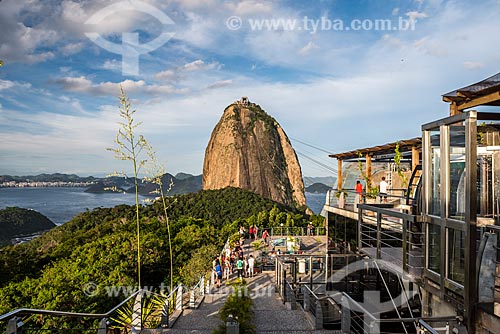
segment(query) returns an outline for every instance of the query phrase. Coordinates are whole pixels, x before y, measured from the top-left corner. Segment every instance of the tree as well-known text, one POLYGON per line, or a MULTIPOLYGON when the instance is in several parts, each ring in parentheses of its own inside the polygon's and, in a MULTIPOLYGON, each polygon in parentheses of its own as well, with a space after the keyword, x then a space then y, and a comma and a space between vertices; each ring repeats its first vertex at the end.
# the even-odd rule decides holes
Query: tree
POLYGON ((133 172, 135 191, 135 198, 137 251, 138 285, 141 288, 141 259, 140 236, 139 196, 138 181, 138 173, 148 160, 141 160, 143 151, 148 145, 145 139, 142 135, 137 136, 135 131, 143 122, 136 122, 133 117, 136 111, 131 109, 131 104, 122 87, 120 86, 121 93, 120 98, 119 114, 123 121, 119 123, 120 127, 116 136, 115 141, 117 147, 113 148, 108 148, 108 150, 114 152, 117 159, 131 162, 133 167, 133 172))

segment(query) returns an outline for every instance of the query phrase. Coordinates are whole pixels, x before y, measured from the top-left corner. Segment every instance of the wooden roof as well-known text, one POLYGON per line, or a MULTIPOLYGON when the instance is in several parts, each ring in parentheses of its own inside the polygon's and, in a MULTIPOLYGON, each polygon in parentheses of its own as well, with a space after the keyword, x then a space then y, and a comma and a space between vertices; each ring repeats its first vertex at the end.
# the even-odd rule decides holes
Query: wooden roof
POLYGON ((498 73, 488 78, 473 84, 450 92, 443 95, 443 100, 446 102, 450 102, 460 106, 458 110, 463 110, 472 107, 481 105, 500 106, 500 73, 498 73))
POLYGON ((416 138, 405 140, 401 140, 397 142, 389 143, 382 145, 366 148, 340 153, 334 154, 329 155, 329 157, 338 159, 339 160, 344 160, 359 159, 359 153, 361 153, 363 159, 367 154, 373 158, 381 157, 389 155, 391 156, 395 155, 395 149, 398 142, 399 142, 399 149, 402 154, 406 152, 411 152, 413 147, 420 149, 422 144, 421 141, 421 137, 416 137, 416 138))

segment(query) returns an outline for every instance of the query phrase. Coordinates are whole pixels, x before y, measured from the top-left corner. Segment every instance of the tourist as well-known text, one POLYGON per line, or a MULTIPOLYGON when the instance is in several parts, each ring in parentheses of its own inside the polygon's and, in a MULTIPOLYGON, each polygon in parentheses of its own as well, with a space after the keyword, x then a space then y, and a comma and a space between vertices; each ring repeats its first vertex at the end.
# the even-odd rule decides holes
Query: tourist
POLYGON ((307 226, 307 236, 309 236, 313 235, 313 231, 314 227, 312 223, 313 222, 309 222, 307 226))
POLYGON ((385 177, 382 177, 382 180, 379 185, 379 191, 380 201, 383 202, 387 203, 387 194, 388 184, 385 180, 385 177))
POLYGON ((229 279, 231 271, 231 264, 230 257, 225 257, 223 264, 223 278, 227 280, 228 279, 229 279))
POLYGON ((236 263, 236 267, 238 275, 238 279, 239 277, 241 281, 243 277, 243 260, 240 258, 239 258, 236 263))
POLYGON ((221 284, 222 278, 223 272, 222 274, 222 269, 220 263, 217 263, 216 268, 215 266, 216 280, 216 287, 219 288, 221 284))
POLYGON ((248 267, 248 261, 246 256, 244 256, 243 259, 243 276, 246 277, 247 277, 248 267))
POLYGON ((256 241, 258 238, 258 229, 256 225, 253 225, 254 231, 254 237, 256 241))
POLYGON ((254 273, 255 258, 254 260, 253 255, 250 255, 248 261, 248 277, 253 277, 254 273))
POLYGON ((267 230, 264 230, 263 235, 262 233, 262 238, 264 241, 267 247, 269 245, 268 242, 268 240, 269 234, 267 230))
POLYGON ((363 186, 359 180, 358 181, 357 179, 355 188, 357 199, 356 197, 356 202, 358 203, 362 203, 363 193, 363 186))
POLYGON ((251 241, 252 240, 254 240, 254 232, 252 224, 249 228, 249 233, 251 241))

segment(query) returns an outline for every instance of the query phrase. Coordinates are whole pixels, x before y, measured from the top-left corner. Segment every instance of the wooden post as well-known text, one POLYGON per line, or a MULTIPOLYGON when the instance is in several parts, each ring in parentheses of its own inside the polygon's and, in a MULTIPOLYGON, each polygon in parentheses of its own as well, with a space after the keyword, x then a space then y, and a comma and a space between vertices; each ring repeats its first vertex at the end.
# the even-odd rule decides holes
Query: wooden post
POLYGON ((370 184, 372 183, 372 164, 371 155, 370 157, 367 153, 365 157, 366 159, 366 175, 370 184))
POLYGON ((450 105, 450 116, 456 115, 460 113, 460 112, 456 103, 457 102, 451 102, 450 105))
POLYGON ((412 146, 412 172, 415 170, 416 166, 420 164, 420 151, 416 146, 412 146))
POLYGON ((338 165, 337 170, 338 174, 337 179, 337 186, 338 190, 341 190, 342 188, 343 179, 342 172, 342 160, 338 159, 337 160, 338 165))

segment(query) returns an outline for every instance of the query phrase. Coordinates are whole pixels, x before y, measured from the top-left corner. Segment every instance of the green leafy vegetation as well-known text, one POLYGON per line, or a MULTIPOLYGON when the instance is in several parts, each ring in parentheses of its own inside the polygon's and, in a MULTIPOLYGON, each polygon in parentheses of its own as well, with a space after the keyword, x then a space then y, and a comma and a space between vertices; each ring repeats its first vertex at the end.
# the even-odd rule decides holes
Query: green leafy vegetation
POLYGON ((230 314, 239 324, 239 333, 246 334, 252 334, 256 332, 255 327, 252 323, 254 314, 253 311, 253 301, 248 294, 248 289, 246 284, 233 284, 234 292, 229 296, 219 312, 219 318, 223 321, 219 328, 213 331, 214 334, 226 334, 226 322, 230 314))
MULTIPOLYGON (((130 287, 129 294, 137 285, 136 218, 135 206, 121 205, 113 208, 100 208, 77 215, 70 221, 53 229, 30 242, 0 249, 0 314, 22 307, 96 313, 107 311, 124 299, 127 291, 117 289, 130 287), (96 284, 96 289, 88 291, 88 283, 96 284)), ((302 212, 287 208, 253 193, 237 188, 227 188, 220 190, 209 190, 196 193, 165 198, 169 213, 169 221, 172 238, 174 283, 194 284, 204 270, 210 268, 214 253, 218 253, 229 236, 234 234, 240 225, 258 224, 259 228, 278 226, 282 223, 297 226, 305 226, 311 217, 302 212)), ((157 289, 163 284, 169 286, 170 264, 167 225, 157 217, 164 215, 164 207, 160 200, 150 205, 140 205, 142 252, 141 274, 142 286, 157 289)))
POLYGON ((8 207, 0 211, 0 227, 1 231, 0 238, 0 246, 10 244, 11 239, 17 236, 29 235, 48 230, 56 226, 56 225, 45 216, 38 212, 33 210, 26 209, 15 207, 8 207))

